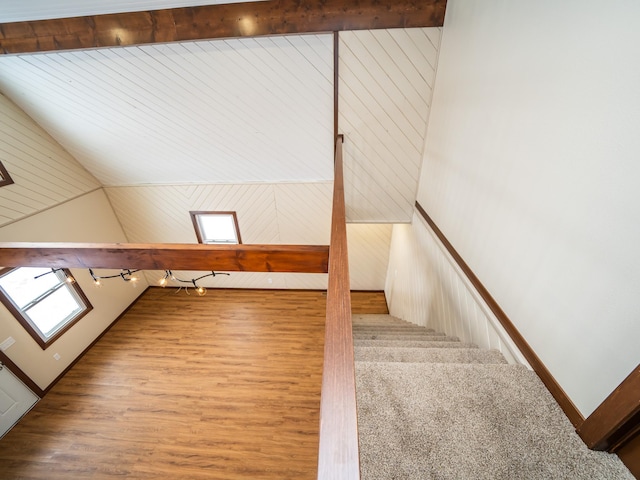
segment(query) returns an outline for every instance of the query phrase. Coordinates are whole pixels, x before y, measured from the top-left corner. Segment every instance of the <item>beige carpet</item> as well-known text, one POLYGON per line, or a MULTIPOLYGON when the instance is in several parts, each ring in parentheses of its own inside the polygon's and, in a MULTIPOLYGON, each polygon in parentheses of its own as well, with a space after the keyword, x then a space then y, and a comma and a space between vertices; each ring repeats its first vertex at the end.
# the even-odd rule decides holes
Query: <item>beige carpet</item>
MULTIPOLYGON (((379 341, 366 339, 366 346, 356 346, 356 373, 362 480, 417 479, 634 479, 617 456, 587 449, 555 401, 535 374, 522 366, 507 365, 499 352, 491 351, 484 358, 479 349, 461 349, 458 342, 421 342, 385 339, 379 341)), ((384 325, 384 320, 377 316, 375 320, 355 319, 356 325, 378 323, 384 325)), ((391 319, 394 325, 402 325, 395 319, 391 319)))

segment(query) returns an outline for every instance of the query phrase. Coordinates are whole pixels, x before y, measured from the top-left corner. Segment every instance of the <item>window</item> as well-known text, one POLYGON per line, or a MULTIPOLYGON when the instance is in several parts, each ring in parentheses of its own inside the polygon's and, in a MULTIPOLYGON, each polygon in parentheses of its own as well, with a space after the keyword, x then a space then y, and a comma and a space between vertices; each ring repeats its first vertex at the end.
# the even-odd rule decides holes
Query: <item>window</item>
POLYGON ((14 183, 5 167, 3 165, 1 161, 0 164, 0 187, 12 184, 14 183))
POLYGON ((239 231, 236 212, 207 212, 197 211, 195 212, 190 212, 199 243, 212 244, 238 244, 242 243, 239 231))
POLYGON ((32 266, 0 270, 0 300, 30 334, 41 347, 45 349, 81 318, 93 308, 67 269, 36 268, 32 266))

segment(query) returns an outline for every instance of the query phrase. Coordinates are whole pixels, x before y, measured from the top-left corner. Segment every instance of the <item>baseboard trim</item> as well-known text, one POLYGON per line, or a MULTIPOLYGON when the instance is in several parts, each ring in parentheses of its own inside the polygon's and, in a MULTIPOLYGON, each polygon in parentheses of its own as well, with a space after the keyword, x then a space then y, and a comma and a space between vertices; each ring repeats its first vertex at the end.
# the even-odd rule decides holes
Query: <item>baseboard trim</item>
POLYGON ((512 322, 460 255, 420 204, 417 200, 414 205, 417 211, 432 230, 464 273, 505 330, 560 406, 573 425, 577 428, 584 422, 584 418, 577 408, 528 343, 516 328, 512 322))
POLYGON ((125 309, 115 320, 110 323, 108 327, 77 356, 58 377, 51 382, 42 392, 41 398, 48 393, 66 374, 75 364, 79 362, 90 349, 114 326, 123 318, 126 314, 143 296, 150 287, 147 287, 125 309))

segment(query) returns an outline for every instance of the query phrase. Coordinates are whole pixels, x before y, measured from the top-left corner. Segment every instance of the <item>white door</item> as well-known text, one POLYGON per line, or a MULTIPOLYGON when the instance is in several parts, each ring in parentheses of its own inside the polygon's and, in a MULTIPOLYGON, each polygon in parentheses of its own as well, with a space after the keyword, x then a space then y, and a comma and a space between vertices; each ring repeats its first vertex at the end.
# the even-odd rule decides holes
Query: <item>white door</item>
POLYGON ((0 438, 4 435, 16 424, 18 420, 32 408, 39 399, 31 390, 27 387, 5 366, 0 361, 0 438))

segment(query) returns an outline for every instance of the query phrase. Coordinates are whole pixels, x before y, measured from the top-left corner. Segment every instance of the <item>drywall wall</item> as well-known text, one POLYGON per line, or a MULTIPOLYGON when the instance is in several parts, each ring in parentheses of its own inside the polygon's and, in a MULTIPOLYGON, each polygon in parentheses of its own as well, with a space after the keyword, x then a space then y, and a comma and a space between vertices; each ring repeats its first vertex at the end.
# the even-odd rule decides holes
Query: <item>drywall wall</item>
POLYGON ((588 416, 640 361, 640 294, 640 198, 638 187, 640 176, 640 89, 640 71, 637 60, 640 56, 640 3, 632 1, 556 0, 449 0, 447 8, 423 166, 417 199, 429 214, 521 332, 584 416, 588 416))
POLYGON ((407 321, 458 337, 461 341, 475 344, 482 348, 495 349, 503 353, 509 363, 530 366, 484 301, 430 228, 418 214, 414 212, 412 224, 395 224, 393 228, 390 250, 388 276, 384 287, 390 314, 407 321))
MULTIPOLYGON (((130 284, 118 280, 104 281, 100 288, 95 288, 87 270, 71 269, 73 275, 93 306, 90 312, 45 350, 40 347, 15 319, 4 306, 0 305, 0 342, 12 336, 17 342, 4 351, 6 355, 40 387, 44 389, 59 376, 70 363, 89 345, 143 292, 147 285, 143 276, 134 289, 130 284), (59 360, 53 359, 56 353, 60 356, 59 360)), ((104 192, 100 189, 0 228, 0 241, 112 242, 127 242, 126 238, 104 192)), ((111 271, 99 270, 100 273, 112 273, 111 271)))

